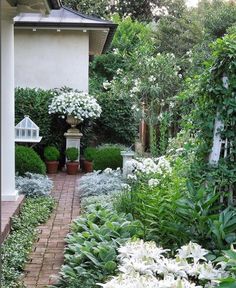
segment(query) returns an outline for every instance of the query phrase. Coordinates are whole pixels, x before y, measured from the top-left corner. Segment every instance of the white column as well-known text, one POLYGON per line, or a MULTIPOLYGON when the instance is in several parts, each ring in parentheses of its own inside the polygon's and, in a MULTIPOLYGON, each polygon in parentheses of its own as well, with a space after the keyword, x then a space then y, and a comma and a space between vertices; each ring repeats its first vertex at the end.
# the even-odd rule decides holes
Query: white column
POLYGON ((6 1, 3 1, 1 15, 1 37, 0 41, 1 47, 1 181, 2 201, 15 201, 19 195, 15 189, 15 161, 14 120, 15 109, 14 96, 14 31, 13 18, 16 12, 16 9, 11 7, 6 1))

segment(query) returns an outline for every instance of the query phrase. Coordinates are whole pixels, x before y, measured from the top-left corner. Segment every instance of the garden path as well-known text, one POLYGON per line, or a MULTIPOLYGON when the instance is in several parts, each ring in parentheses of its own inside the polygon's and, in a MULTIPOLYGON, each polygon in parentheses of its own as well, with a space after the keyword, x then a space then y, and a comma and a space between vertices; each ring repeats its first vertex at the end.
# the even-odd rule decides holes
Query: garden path
POLYGON ((63 253, 65 244, 64 239, 69 230, 69 225, 73 219, 77 217, 80 211, 79 202, 79 198, 76 191, 76 182, 80 175, 72 176, 64 173, 60 173, 49 177, 54 181, 54 187, 52 194, 57 201, 57 205, 55 210, 48 221, 39 227, 39 234, 38 239, 30 256, 30 259, 25 268, 24 283, 27 288, 31 288, 36 287, 40 288, 45 287, 50 284, 54 284, 57 281, 58 273, 63 262, 63 253))

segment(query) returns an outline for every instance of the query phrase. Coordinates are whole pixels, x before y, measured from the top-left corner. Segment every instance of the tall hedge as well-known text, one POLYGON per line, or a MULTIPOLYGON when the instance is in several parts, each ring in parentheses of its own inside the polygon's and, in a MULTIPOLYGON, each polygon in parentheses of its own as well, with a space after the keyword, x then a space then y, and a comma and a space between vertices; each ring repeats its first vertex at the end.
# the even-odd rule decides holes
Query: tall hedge
POLYGON ((53 91, 51 90, 34 89, 26 88, 17 88, 15 91, 15 122, 17 123, 23 119, 24 115, 29 115, 32 120, 39 126, 40 130, 40 135, 43 137, 40 143, 36 146, 36 150, 42 155, 43 148, 48 145, 55 145, 59 150, 63 150, 65 145, 65 141, 64 134, 68 126, 64 120, 57 117, 57 115, 48 115, 48 106, 53 96, 53 91))

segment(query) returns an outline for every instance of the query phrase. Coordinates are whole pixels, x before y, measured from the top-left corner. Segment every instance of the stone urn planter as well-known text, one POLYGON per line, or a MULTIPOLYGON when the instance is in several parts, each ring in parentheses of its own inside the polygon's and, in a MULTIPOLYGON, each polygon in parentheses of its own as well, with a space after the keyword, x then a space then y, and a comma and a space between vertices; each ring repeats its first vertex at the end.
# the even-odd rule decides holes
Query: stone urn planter
POLYGON ((72 127, 66 132, 71 133, 80 132, 79 129, 76 128, 76 127, 80 122, 80 120, 71 115, 67 115, 66 122, 72 127))

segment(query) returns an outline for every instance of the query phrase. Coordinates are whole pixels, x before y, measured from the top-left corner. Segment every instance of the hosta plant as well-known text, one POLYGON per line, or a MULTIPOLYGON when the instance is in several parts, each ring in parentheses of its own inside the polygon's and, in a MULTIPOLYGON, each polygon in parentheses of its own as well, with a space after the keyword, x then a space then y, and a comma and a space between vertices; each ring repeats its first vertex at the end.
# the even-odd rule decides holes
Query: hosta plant
POLYGON ((65 259, 65 263, 62 267, 61 272, 61 278, 57 287, 84 288, 88 288, 97 287, 96 282, 100 282, 105 281, 108 276, 117 273, 117 248, 129 239, 133 237, 143 237, 143 229, 141 223, 138 221, 133 221, 132 215, 118 214, 108 209, 102 208, 99 204, 96 210, 88 213, 74 221, 71 226, 71 232, 66 239, 67 245, 64 255, 65 259))

